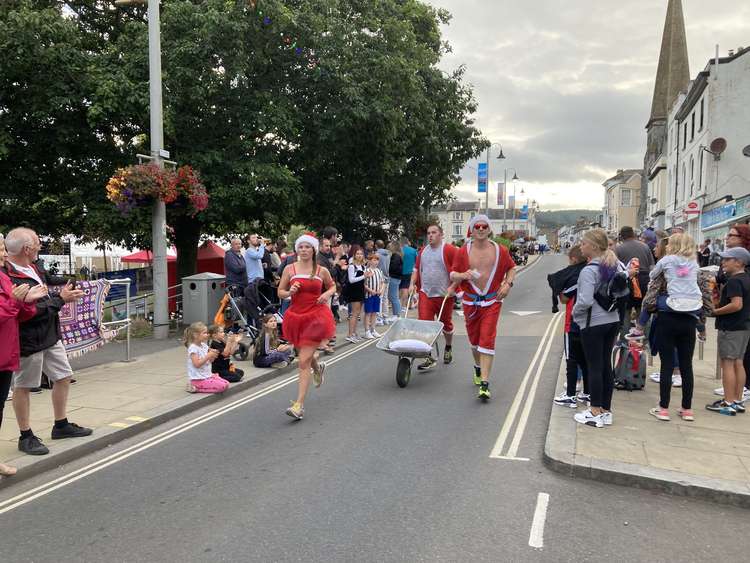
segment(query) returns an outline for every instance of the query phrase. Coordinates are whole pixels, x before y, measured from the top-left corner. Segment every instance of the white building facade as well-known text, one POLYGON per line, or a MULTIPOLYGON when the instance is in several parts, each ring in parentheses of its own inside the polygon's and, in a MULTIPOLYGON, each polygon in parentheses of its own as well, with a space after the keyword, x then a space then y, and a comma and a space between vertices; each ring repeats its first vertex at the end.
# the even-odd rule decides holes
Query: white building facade
MULTIPOLYGON (((445 233, 445 240, 449 242, 457 242, 467 237, 469 223, 474 216, 485 211, 478 201, 454 201, 445 206, 432 208, 431 214, 436 216, 445 233)), ((496 235, 508 231, 513 231, 520 237, 526 236, 537 237, 536 216, 536 209, 529 204, 527 218, 522 218, 521 210, 515 210, 515 220, 513 210, 507 210, 505 217, 502 209, 491 208, 488 212, 492 232, 496 235)))
POLYGON ((750 48, 745 48, 719 59, 710 61, 705 70, 691 82, 687 91, 680 94, 670 110, 667 125, 668 138, 665 152, 648 172, 648 194, 647 223, 658 228, 681 227, 697 240, 723 238, 732 223, 750 219, 750 156, 750 104, 750 48))

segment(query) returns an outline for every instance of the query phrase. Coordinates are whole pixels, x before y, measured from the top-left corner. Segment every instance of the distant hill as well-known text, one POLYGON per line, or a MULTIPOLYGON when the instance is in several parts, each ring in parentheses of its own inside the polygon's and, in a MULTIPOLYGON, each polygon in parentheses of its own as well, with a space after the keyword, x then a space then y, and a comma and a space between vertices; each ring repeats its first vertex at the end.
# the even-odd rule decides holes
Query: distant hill
POLYGON ((537 215, 537 228, 557 228, 568 225, 575 225, 578 220, 582 217, 586 218, 587 222, 593 222, 600 214, 598 210, 584 209, 573 209, 569 210, 559 210, 540 212, 537 215))

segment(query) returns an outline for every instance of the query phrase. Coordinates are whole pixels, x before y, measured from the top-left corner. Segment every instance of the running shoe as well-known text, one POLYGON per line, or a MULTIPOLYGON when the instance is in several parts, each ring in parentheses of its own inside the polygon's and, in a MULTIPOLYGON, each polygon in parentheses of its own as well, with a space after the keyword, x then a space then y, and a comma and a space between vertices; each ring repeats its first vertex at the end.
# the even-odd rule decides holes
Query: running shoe
POLYGON ((371 329, 370 333, 372 338, 379 338, 383 335, 379 333, 374 329, 371 329))
POLYGON ((437 362, 436 360, 431 357, 428 357, 424 362, 417 367, 418 370, 425 371, 429 370, 436 366, 437 362))
POLYGON ((358 336, 356 335, 351 335, 346 338, 346 340, 349 342, 354 344, 360 341, 358 336))
POLYGON ((298 420, 303 419, 304 415, 304 407, 300 403, 295 401, 291 401, 290 407, 286 409, 285 413, 289 416, 298 420))
POLYGON ((365 334, 364 338, 370 340, 375 339, 376 337, 373 333, 373 332, 368 330, 368 331, 365 332, 365 334))
POLYGON ((197 391, 196 387, 189 382, 188 382, 186 386, 186 391, 189 393, 196 393, 197 391))
POLYGON ((681 408, 678 410, 678 414, 682 420, 687 421, 694 421, 694 414, 692 410, 690 409, 685 409, 681 408))
POLYGON ((682 387, 682 380, 681 375, 675 373, 672 377, 672 386, 676 388, 682 387))
POLYGON ((473 379, 474 385, 478 386, 482 384, 481 372, 481 368, 474 366, 474 374, 473 379))
POLYGON ((574 414, 574 420, 578 423, 597 428, 602 428, 604 424, 603 420, 602 415, 594 415, 589 408, 584 411, 574 414))
POLYGON ((577 399, 573 396, 569 396, 564 392, 553 399, 554 404, 561 406, 570 408, 574 409, 577 408, 577 399))
POLYGON ((271 368, 277 369, 281 369, 286 368, 289 364, 285 361, 280 361, 282 362, 278 362, 271 364, 271 368))
POLYGON ((318 362, 318 369, 313 369, 313 378, 314 386, 319 389, 324 382, 324 373, 327 367, 325 362, 318 362))
POLYGON ((723 387, 718 387, 720 388, 716 388, 713 390, 713 394, 722 397, 724 397, 724 391, 723 387))
POLYGON ((706 405, 706 409, 713 412, 717 412, 724 415, 730 416, 734 416, 738 413, 732 406, 724 400, 720 399, 710 404, 706 405))
POLYGON ((670 420, 669 412, 667 408, 656 407, 649 410, 649 414, 650 414, 659 420, 666 421, 670 420))
POLYGON ((582 392, 579 392, 576 397, 577 401, 586 405, 590 404, 590 395, 582 392))
POLYGON ((739 414, 743 414, 746 412, 746 408, 742 403, 738 402, 733 402, 732 406, 737 413, 739 414))
POLYGON ((655 372, 651 374, 650 373, 649 377, 651 380, 657 383, 661 382, 660 381, 660 374, 659 372, 655 372))
POLYGON ((610 412, 602 412, 600 416, 602 420, 603 425, 607 426, 611 426, 613 423, 613 414, 610 412))
POLYGON ((489 388, 488 382, 482 382, 479 388, 478 394, 478 398, 484 401, 491 399, 491 394, 489 388))
POLYGON ((444 351, 443 360, 444 364, 448 364, 452 363, 453 359, 452 349, 447 347, 444 351))

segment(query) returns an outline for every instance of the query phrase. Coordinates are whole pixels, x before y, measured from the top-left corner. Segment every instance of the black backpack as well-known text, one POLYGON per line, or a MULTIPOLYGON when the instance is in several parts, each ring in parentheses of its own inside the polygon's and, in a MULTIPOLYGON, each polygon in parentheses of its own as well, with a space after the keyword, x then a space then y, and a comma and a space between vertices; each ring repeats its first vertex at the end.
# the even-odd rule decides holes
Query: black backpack
MULTIPOLYGON (((597 304, 603 309, 608 312, 619 310, 622 305, 626 302, 630 292, 630 287, 627 273, 623 271, 617 271, 608 281, 600 280, 594 292, 594 298, 597 304)), ((590 323, 591 314, 592 310, 589 308, 587 320, 587 327, 590 323)), ((586 267, 593 267, 598 268, 599 264, 590 264, 586 267)))

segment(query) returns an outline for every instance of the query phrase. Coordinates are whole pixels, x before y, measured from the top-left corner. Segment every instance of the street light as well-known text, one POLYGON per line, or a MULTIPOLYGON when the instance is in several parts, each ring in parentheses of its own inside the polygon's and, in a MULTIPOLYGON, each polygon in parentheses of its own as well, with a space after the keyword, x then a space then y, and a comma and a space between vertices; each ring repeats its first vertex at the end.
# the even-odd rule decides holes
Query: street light
POLYGON ((489 216, 489 187, 491 183, 490 178, 490 155, 492 147, 499 146, 500 148, 500 153, 497 157, 498 160, 503 160, 506 158, 503 153, 502 145, 499 143, 492 143, 487 149, 487 155, 486 159, 487 165, 487 179, 485 207, 485 211, 489 216))
MULTIPOLYGON (((150 146, 151 160, 162 169, 164 165, 163 157, 168 157, 163 144, 162 87, 159 8, 159 0, 115 0, 114 5, 120 7, 148 4, 149 71, 150 111, 150 146)), ((157 198, 152 208, 152 255, 154 307, 153 314, 153 334, 155 339, 167 339, 169 329, 167 255, 166 232, 166 214, 165 203, 157 198)))
MULTIPOLYGON (((514 205, 513 212, 515 218, 515 189, 516 183, 519 179, 516 169, 512 167, 505 169, 504 182, 504 191, 507 190, 507 180, 508 170, 512 170, 514 174, 512 180, 514 187, 514 205)), ((506 224, 507 219, 506 214, 507 207, 506 202, 506 194, 503 194, 503 231, 505 231, 507 222, 506 224)))

